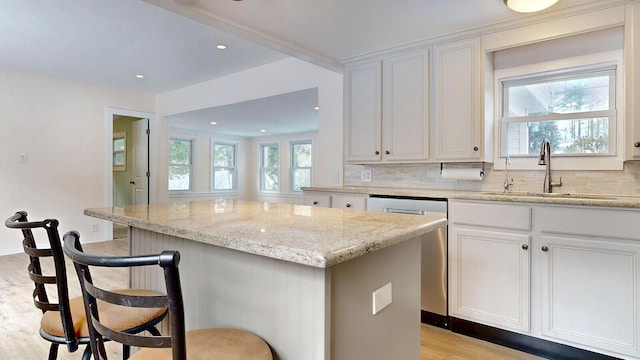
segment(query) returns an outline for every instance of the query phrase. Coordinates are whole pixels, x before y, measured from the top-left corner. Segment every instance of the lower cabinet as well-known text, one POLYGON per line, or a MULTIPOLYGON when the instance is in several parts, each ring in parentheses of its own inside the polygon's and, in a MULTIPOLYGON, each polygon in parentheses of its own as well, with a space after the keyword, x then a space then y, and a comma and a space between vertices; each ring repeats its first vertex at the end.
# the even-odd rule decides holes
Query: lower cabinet
POLYGON ((449 312, 452 316, 505 329, 523 332, 530 332, 530 248, 531 208, 527 206, 512 206, 494 203, 449 201, 449 228, 448 247, 449 269, 449 312))
POLYGON ((638 356, 638 304, 638 262, 640 258, 640 247, 636 244, 622 244, 618 242, 599 239, 574 238, 554 236, 541 236, 541 262, 542 336, 553 338, 625 354, 638 356))
POLYGON ((366 201, 368 196, 364 194, 326 193, 322 192, 305 191, 303 194, 303 205, 326 207, 338 208, 356 210, 366 210, 366 201))
POLYGON ((452 316, 476 321, 501 328, 529 332, 529 303, 530 295, 529 276, 530 262, 529 247, 530 239, 528 235, 471 229, 460 229, 453 227, 449 234, 450 300, 450 312, 452 316))
POLYGON ((615 357, 627 359, 640 359, 640 220, 640 210, 595 207, 509 203, 450 200, 449 206, 449 311, 451 316, 615 357), (530 209, 530 226, 527 230, 526 209, 530 209))

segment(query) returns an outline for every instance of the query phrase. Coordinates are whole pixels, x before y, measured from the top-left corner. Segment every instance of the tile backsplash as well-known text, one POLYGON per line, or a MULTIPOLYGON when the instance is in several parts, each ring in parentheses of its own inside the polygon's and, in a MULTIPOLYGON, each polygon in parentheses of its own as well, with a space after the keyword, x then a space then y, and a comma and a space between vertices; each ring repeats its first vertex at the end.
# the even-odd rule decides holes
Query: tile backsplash
MULTIPOLYGON (((442 179, 440 172, 440 164, 355 165, 346 164, 344 170, 344 186, 382 187, 395 188, 482 191, 503 191, 504 170, 493 170, 493 163, 484 163, 484 177, 482 181, 459 180, 450 180, 442 179), (361 182, 361 170, 372 170, 371 182, 361 182)), ((640 161, 626 161, 622 171, 568 171, 552 170, 552 177, 555 182, 561 176, 563 184, 561 188, 555 188, 553 192, 629 195, 640 196, 640 161)), ((509 177, 515 181, 510 190, 515 191, 542 192, 544 170, 536 171, 527 171, 509 170, 509 177)), ((480 167, 482 164, 462 165, 452 164, 448 167, 480 167)))

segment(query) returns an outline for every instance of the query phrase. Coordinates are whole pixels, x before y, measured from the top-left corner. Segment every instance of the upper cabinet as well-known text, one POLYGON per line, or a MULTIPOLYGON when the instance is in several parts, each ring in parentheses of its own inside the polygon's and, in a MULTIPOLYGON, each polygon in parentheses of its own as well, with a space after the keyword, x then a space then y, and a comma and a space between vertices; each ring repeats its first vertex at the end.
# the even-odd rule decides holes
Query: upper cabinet
POLYGON ((483 125, 483 67, 483 54, 481 54, 480 39, 475 39, 438 45, 434 47, 434 109, 433 126, 434 130, 433 145, 434 160, 439 162, 460 161, 485 161, 484 154, 491 154, 491 149, 485 149, 483 125))
POLYGON ((390 55, 382 59, 347 66, 345 76, 345 133, 346 161, 353 163, 399 162, 423 162, 429 160, 429 53, 426 49, 390 55))

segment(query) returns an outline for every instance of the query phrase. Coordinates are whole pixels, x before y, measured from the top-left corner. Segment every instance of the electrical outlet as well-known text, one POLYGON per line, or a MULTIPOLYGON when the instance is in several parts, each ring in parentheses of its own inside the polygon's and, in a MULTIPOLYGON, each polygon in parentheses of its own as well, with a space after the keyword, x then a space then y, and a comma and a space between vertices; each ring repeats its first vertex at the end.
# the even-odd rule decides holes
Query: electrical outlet
POLYGON ((371 182, 372 180, 372 170, 368 169, 364 169, 366 170, 361 170, 361 182, 371 182))
POLYGON ((96 223, 95 223, 91 225, 92 232, 98 232, 99 225, 96 223))
POLYGON ((20 155, 19 153, 18 162, 22 164, 28 163, 27 162, 27 154, 25 153, 21 153, 20 155))
POLYGON ((392 286, 391 281, 372 293, 372 314, 375 315, 386 307, 392 303, 392 286))

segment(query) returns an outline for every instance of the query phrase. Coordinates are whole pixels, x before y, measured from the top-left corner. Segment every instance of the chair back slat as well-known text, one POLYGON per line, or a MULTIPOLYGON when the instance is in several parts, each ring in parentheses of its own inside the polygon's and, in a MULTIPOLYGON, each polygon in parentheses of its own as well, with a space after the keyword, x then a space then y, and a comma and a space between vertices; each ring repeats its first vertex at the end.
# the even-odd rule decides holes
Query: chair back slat
POLYGON ((95 359, 102 360, 107 360, 103 337, 113 341, 132 346, 156 348, 172 348, 173 360, 186 360, 186 348, 184 318, 184 307, 179 277, 178 265, 180 258, 179 251, 166 251, 156 255, 130 256, 95 256, 84 253, 81 246, 78 232, 70 231, 63 236, 64 252, 74 263, 82 288, 92 351, 95 359), (116 293, 102 289, 94 281, 90 271, 91 267, 115 267, 126 268, 143 266, 161 266, 165 277, 166 295, 136 295, 116 293), (100 320, 98 311, 102 301, 120 306, 152 308, 164 307, 168 308, 171 332, 171 336, 148 336, 138 334, 134 335, 115 330, 100 320))
POLYGON ((66 343, 69 351, 74 353, 78 348, 78 340, 76 336, 70 310, 65 260, 58 229, 59 222, 55 219, 50 219, 34 222, 28 222, 26 211, 19 211, 5 221, 5 226, 12 229, 21 230, 24 238, 22 242, 24 251, 29 257, 30 261, 28 267, 29 278, 33 281, 35 287, 32 294, 35 307, 45 312, 50 311, 59 311, 66 343), (49 248, 38 248, 32 229, 44 229, 48 238, 49 248), (42 269, 40 258, 49 257, 53 258, 54 269, 55 275, 44 275, 42 269), (57 303, 50 301, 45 284, 55 285, 57 293, 57 303))

